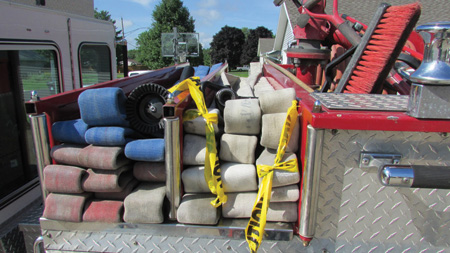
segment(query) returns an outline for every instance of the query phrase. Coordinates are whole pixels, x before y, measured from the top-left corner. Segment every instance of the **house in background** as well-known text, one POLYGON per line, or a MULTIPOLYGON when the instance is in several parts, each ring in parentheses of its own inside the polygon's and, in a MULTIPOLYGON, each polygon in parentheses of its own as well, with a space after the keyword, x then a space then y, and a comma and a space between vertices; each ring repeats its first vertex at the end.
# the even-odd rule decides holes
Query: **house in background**
POLYGON ((267 53, 272 51, 274 46, 275 39, 273 38, 259 38, 257 52, 257 56, 259 57, 261 65, 263 63, 263 59, 261 56, 266 54, 267 53))
MULTIPOLYGON (((273 50, 272 52, 281 52, 281 63, 288 64, 288 59, 286 56, 286 50, 292 42, 296 42, 293 33, 296 22, 300 15, 295 5, 292 1, 285 1, 280 7, 280 12, 275 40, 273 50)), ((381 3, 386 2, 392 5, 401 5, 416 2, 416 0, 373 0, 369 1, 351 0, 341 1, 339 3, 338 10, 340 14, 345 14, 350 16, 365 24, 369 24, 378 7, 381 3)), ((422 7, 422 14, 417 24, 419 25, 430 22, 441 21, 448 21, 448 13, 450 13, 450 5, 448 4, 448 0, 420 0, 422 7)), ((326 13, 331 14, 332 10, 333 1, 327 1, 326 13)))

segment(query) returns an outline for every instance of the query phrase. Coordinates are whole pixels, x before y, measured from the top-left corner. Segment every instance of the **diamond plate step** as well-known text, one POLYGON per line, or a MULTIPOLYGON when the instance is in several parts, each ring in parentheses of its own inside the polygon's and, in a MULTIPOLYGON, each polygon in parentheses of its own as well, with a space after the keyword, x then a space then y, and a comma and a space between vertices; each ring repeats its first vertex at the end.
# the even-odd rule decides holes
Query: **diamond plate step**
POLYGON ((358 110, 381 111, 407 111, 409 96, 391 95, 365 94, 353 94, 331 93, 311 93, 310 95, 315 99, 320 101, 322 105, 329 109, 350 110, 358 110))

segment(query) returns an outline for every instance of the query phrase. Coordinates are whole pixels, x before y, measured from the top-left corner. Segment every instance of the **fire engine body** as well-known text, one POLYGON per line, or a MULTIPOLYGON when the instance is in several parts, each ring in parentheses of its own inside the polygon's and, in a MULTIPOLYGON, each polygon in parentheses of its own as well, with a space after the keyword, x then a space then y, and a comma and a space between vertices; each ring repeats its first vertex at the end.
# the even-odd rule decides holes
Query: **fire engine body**
MULTIPOLYGON (((274 90, 294 88, 298 103, 299 129, 298 164, 300 171, 298 214, 297 223, 267 223, 259 250, 286 252, 403 252, 448 251, 450 247, 450 194, 449 187, 450 139, 448 132, 450 121, 445 114, 449 99, 437 104, 415 92, 408 95, 354 94, 311 92, 283 70, 296 68, 301 65, 275 65, 267 60, 265 64, 257 65, 263 76, 274 90), (434 114, 429 117, 413 110, 420 100, 419 111, 443 111, 443 117, 434 114)), ((221 219, 217 225, 197 225, 181 224, 176 221, 176 212, 182 195, 180 174, 183 170, 183 150, 190 147, 183 147, 183 112, 195 106, 192 96, 186 91, 176 95, 165 104, 163 120, 165 127, 164 131, 166 179, 166 195, 170 203, 170 210, 163 224, 72 222, 40 218, 42 236, 39 240, 46 251, 95 252, 209 251, 248 251, 245 232, 249 219, 221 219)), ((84 90, 109 87, 121 87, 126 95, 141 84, 149 82, 171 84, 180 78, 180 65, 133 77, 111 81, 51 96, 38 101, 28 102, 40 170, 52 163, 48 152, 56 143, 52 138, 51 125, 58 121, 75 119, 80 116, 76 104, 77 98, 84 90)), ((222 79, 227 76, 228 64, 224 63, 200 80, 220 84, 226 81, 222 79)), ((429 91, 419 83, 412 87, 416 90, 429 91)), ((205 90, 204 95, 208 106, 211 96, 205 90)), ((43 187, 43 196, 48 196, 43 187)))
MULTIPOLYGON (((267 64, 263 66, 263 75, 271 80, 271 85, 276 89, 295 88, 299 101, 300 135, 299 164, 301 168, 301 195, 298 222, 294 224, 274 224, 268 223, 260 249, 269 250, 308 252, 327 251, 402 251, 406 250, 421 251, 426 250, 439 251, 448 249, 449 222, 448 211, 449 191, 442 189, 405 188, 383 185, 379 179, 379 169, 385 165, 416 165, 439 166, 448 164, 450 140, 447 135, 450 124, 448 120, 417 119, 405 114, 408 96, 308 93, 275 68, 267 64), (309 246, 304 246, 305 239, 309 241, 309 246)), ((169 221, 163 224, 97 223, 82 222, 78 223, 40 219, 45 251, 121 251, 146 252, 154 250, 182 251, 187 250, 220 251, 224 250, 247 251, 244 230, 248 221, 223 219, 215 226, 187 225, 169 221)), ((59 108, 65 108, 81 91, 60 94, 34 103, 36 115, 46 114, 46 126, 71 114, 67 112, 62 113, 59 108)), ((193 102, 188 96, 180 101, 175 97, 175 113, 166 118, 178 121, 186 107, 193 102)), ((129 80, 119 80, 99 85, 104 87, 117 85, 129 90, 134 83, 129 80)), ((214 81, 228 68, 224 63, 219 70, 202 79, 214 81)), ((182 128, 173 128, 172 137, 165 140, 182 138, 182 128)), ((167 152, 175 153, 182 152, 182 146, 168 146, 167 152)), ((175 161, 166 161, 166 166, 183 166, 175 161)), ((153 73, 135 77, 142 80, 158 73, 153 73)), ((73 115, 77 115, 76 108, 72 108, 73 115)))

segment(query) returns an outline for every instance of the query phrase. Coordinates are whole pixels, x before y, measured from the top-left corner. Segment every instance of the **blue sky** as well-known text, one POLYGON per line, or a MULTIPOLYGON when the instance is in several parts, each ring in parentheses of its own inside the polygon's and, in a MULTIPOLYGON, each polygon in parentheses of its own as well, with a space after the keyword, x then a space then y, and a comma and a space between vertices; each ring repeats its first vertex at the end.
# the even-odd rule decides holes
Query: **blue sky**
MULTIPOLYGON (((246 27, 253 29, 259 26, 263 26, 270 29, 275 35, 279 16, 280 7, 276 7, 271 0, 221 0, 183 0, 184 6, 188 8, 191 15, 195 20, 195 30, 200 34, 200 41, 204 48, 208 48, 213 36, 225 25, 239 28, 246 27)), ((161 2, 161 0, 94 0, 94 7, 100 11, 103 10, 108 11, 116 22, 116 26, 121 30, 121 17, 123 19, 125 34, 128 44, 128 49, 134 49, 136 45, 136 39, 140 33, 148 29, 153 22, 152 15, 155 6, 161 2)))

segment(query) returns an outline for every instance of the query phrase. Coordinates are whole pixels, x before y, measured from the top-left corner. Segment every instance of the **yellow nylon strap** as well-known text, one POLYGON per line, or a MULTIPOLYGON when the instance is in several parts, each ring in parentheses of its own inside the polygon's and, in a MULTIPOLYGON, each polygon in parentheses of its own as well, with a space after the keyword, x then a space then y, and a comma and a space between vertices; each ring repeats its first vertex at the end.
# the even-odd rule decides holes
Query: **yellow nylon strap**
MULTIPOLYGON (((183 121, 188 121, 193 120, 198 117, 202 116, 201 112, 197 109, 187 109, 183 114, 183 121)), ((208 113, 209 114, 203 115, 204 119, 205 118, 207 123, 210 122, 214 124, 217 124, 218 122, 218 115, 213 113, 212 114, 208 113)))
POLYGON ((189 85, 195 84, 193 85, 199 85, 200 81, 200 79, 201 78, 193 76, 195 77, 191 77, 182 81, 176 85, 172 87, 168 90, 171 93, 175 93, 173 92, 177 91, 181 92, 186 90, 189 89, 189 85))
POLYGON ((282 131, 277 151, 277 155, 275 160, 275 164, 279 164, 283 157, 293 131, 296 123, 297 121, 298 114, 297 109, 297 102, 295 99, 292 103, 291 107, 288 109, 287 114, 282 131))
POLYGON ((272 189, 273 174, 276 169, 292 172, 298 172, 297 159, 292 159, 288 161, 282 162, 281 161, 285 153, 285 150, 288 144, 297 120, 297 101, 294 100, 291 106, 288 110, 280 138, 274 165, 271 166, 267 165, 257 165, 258 176, 263 178, 259 188, 257 198, 253 208, 251 217, 245 231, 246 238, 251 252, 257 252, 262 240, 266 223, 267 215, 272 189))
POLYGON ((264 165, 257 165, 257 169, 258 177, 263 177, 267 175, 270 172, 276 169, 280 170, 284 170, 290 172, 298 172, 297 159, 290 159, 292 160, 272 165, 274 166, 264 165))
POLYGON ((200 112, 196 109, 190 109, 186 110, 183 114, 183 121, 187 121, 194 120, 196 118, 201 116, 200 112))
POLYGON ((211 192, 218 197, 210 203, 215 207, 218 207, 227 201, 227 197, 224 192, 223 187, 220 170, 219 159, 218 161, 214 129, 213 124, 218 122, 218 118, 217 114, 209 114, 204 100, 203 94, 200 90, 198 85, 200 80, 197 76, 192 78, 189 78, 181 82, 177 85, 168 90, 172 93, 176 91, 182 91, 189 89, 190 94, 194 101, 197 107, 197 110, 188 110, 185 114, 188 118, 183 120, 191 120, 202 115, 206 120, 206 124, 205 128, 206 132, 206 147, 205 166, 204 173, 205 179, 211 192))
POLYGON ((272 187, 273 171, 272 169, 262 180, 262 182, 259 188, 257 198, 253 208, 251 216, 248 224, 245 230, 246 240, 248 243, 251 252, 257 252, 262 240, 264 233, 266 222, 267 213, 271 195, 272 187))

